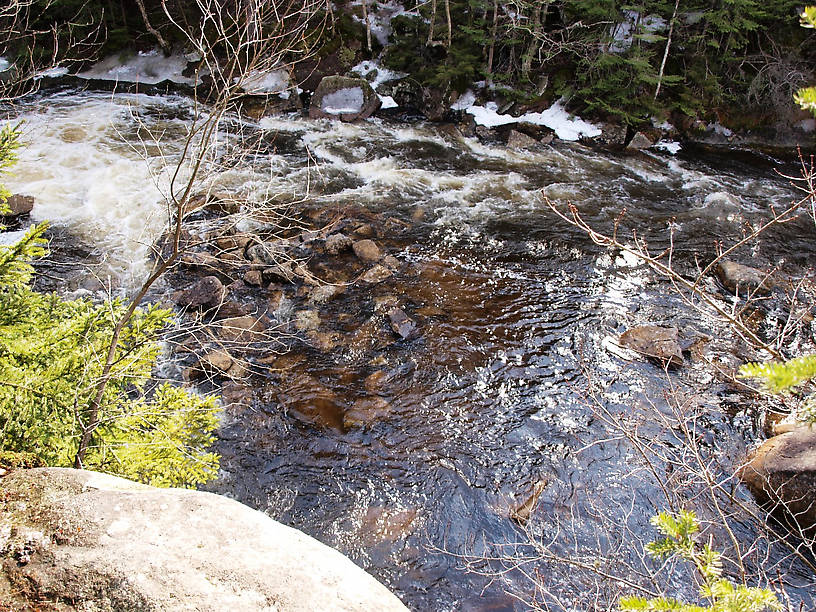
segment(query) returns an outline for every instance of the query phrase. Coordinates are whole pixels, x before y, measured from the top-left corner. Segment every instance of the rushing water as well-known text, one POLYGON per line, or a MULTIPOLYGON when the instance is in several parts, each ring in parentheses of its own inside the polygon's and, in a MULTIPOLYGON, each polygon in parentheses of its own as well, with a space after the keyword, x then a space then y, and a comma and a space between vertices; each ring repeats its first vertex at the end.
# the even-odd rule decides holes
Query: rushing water
MULTIPOLYGON (((485 144, 444 127, 374 120, 352 125, 281 117, 241 123, 241 138, 254 144, 251 155, 208 178, 208 187, 238 189, 254 203, 285 194, 316 214, 335 211, 371 224, 377 243, 403 263, 402 272, 375 287, 354 286, 320 309, 321 328, 346 339, 331 350, 318 350, 295 338, 266 374, 253 378, 254 402, 225 420, 217 447, 223 457, 221 479, 212 486, 337 548, 389 586, 414 610, 510 610, 528 607, 505 591, 549 603, 555 609, 608 609, 611 600, 593 597, 598 571, 635 575, 640 543, 655 536, 647 519, 666 506, 657 481, 642 469, 637 453, 613 426, 624 422, 675 450, 681 435, 658 417, 671 412, 670 387, 697 416, 696 427, 714 474, 729 475, 759 437, 757 417, 708 364, 736 367, 735 340, 720 322, 688 307, 634 258, 602 249, 550 212, 543 195, 560 206, 573 201, 592 224, 606 231, 625 207, 624 228, 636 228, 657 252, 668 244, 667 226, 673 226, 677 265, 690 271, 695 256, 710 258, 717 240, 731 241, 798 195, 777 171, 795 172, 792 158, 686 149, 675 157, 660 152, 623 156, 563 142, 532 152, 485 144), (674 324, 688 341, 709 336, 705 356, 669 373, 616 346, 619 333, 645 323, 674 324), (420 327, 420 338, 398 342, 364 330, 375 325, 377 303, 395 298, 420 327), (581 560, 583 567, 569 567, 547 558, 512 569, 513 560, 541 552, 529 539, 549 543, 547 554, 581 560), (535 493, 540 497, 529 521, 513 512, 535 493), (539 567, 541 592, 529 581, 539 567), (476 560, 495 556, 505 560, 487 565, 476 560)), ((176 159, 192 115, 186 99, 82 94, 40 97, 22 108, 29 142, 8 184, 12 190, 36 196, 35 219, 51 219, 65 240, 82 244, 93 272, 125 287, 139 280, 167 216, 163 202, 170 185, 167 163, 176 159)), ((787 271, 800 274, 814 254, 812 222, 798 221, 774 231, 738 257, 761 264, 784 262, 787 271)), ((789 577, 791 595, 812 605, 813 576, 772 547, 762 562, 774 577, 778 568, 789 577)), ((348 280, 352 256, 319 267, 333 281, 348 280)), ((746 542, 757 535, 754 525, 736 520, 735 533, 746 542)), ((737 487, 737 499, 750 506, 750 497, 737 487)), ((689 505, 701 503, 690 483, 689 505)), ((239 142, 233 129, 223 142, 239 142)))

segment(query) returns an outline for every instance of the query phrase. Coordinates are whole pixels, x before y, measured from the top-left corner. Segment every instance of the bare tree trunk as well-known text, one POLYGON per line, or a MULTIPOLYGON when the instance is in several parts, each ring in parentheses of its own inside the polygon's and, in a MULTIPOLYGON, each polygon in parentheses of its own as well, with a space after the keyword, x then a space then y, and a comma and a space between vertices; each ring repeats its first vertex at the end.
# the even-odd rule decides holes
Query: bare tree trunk
POLYGON ((492 85, 492 77, 494 56, 497 30, 498 10, 498 0, 494 0, 493 7, 493 14, 491 30, 491 39, 488 51, 487 65, 486 68, 488 86, 492 85))
POLYGON ((368 4, 368 0, 362 0, 363 15, 366 27, 366 40, 367 50, 371 52, 372 46, 372 42, 371 25, 369 19, 368 4))
POLYGON ((170 45, 167 42, 163 37, 160 32, 153 27, 150 22, 147 13, 143 0, 135 0, 141 14, 144 23, 148 31, 155 37, 162 49, 165 55, 169 55, 171 51, 170 45))
POLYGON ((549 2, 545 2, 542 6, 534 9, 531 32, 530 30, 531 40, 522 58, 521 67, 521 74, 524 79, 529 80, 532 62, 539 44, 539 38, 545 22, 549 6, 549 2))
POLYGON ((658 80, 654 95, 654 100, 656 101, 660 92, 663 77, 672 38, 675 21, 679 5, 679 0, 676 0, 673 14, 671 20, 670 27, 664 52, 658 76, 658 80))
POLYGON ((445 8, 447 23, 447 43, 446 48, 450 49, 452 42, 452 22, 450 10, 450 0, 445 0, 445 8))
POLYGON ((437 0, 431 0, 431 14, 429 26, 428 37, 426 42, 426 46, 432 46, 434 43, 433 37, 436 17, 437 11, 437 0))

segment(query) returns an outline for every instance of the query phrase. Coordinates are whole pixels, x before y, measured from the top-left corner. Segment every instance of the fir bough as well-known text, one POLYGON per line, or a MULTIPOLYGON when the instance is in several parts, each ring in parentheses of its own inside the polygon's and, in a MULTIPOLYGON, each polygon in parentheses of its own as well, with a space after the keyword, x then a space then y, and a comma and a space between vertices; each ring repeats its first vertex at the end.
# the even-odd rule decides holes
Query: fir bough
POLYGON ((693 539, 699 531, 699 524, 693 512, 681 511, 677 514, 663 512, 652 518, 652 523, 664 537, 647 545, 648 554, 657 559, 678 558, 693 565, 701 580, 699 591, 702 599, 707 601, 707 605, 692 604, 664 596, 649 599, 634 596, 621 598, 619 602, 621 612, 660 611, 701 612, 763 612, 783 609, 772 590, 735 584, 722 576, 721 554, 713 549, 709 543, 699 547, 693 539))
MULTIPOLYGON (((46 254, 45 223, 31 227, 16 244, 0 247, 0 452, 32 455, 49 466, 73 466, 83 428, 82 415, 95 394, 116 324, 127 309, 119 300, 98 304, 86 299, 66 300, 55 294, 42 294, 29 287, 34 271, 30 261, 46 254)), ((209 450, 218 423, 216 401, 166 384, 150 391, 151 373, 160 351, 159 337, 173 315, 169 310, 151 306, 137 310, 119 335, 111 374, 100 404, 100 420, 84 463, 85 467, 127 477, 158 486, 195 486, 216 477, 219 457, 209 450)), ((9 166, 19 142, 17 130, 0 129, 0 169, 9 166)))

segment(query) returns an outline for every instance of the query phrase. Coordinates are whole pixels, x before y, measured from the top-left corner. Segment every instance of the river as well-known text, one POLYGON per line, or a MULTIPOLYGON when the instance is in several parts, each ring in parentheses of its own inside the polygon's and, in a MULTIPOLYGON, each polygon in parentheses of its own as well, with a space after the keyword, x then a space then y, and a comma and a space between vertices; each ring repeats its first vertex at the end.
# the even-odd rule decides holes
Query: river
MULTIPOLYGON (((532 151, 464 137, 451 127, 376 119, 356 124, 311 121, 293 115, 255 120, 226 117, 214 159, 223 162, 205 181, 209 189, 238 191, 250 204, 285 197, 316 225, 334 214, 352 219, 401 264, 398 273, 374 286, 351 285, 341 296, 319 307, 320 328, 342 339, 327 351, 292 333, 281 339, 282 354, 252 377, 252 403, 225 416, 216 447, 222 456, 221 477, 208 488, 229 495, 336 548, 386 584, 413 610, 523 610, 535 599, 543 609, 605 610, 630 589, 625 581, 601 579, 608 574, 645 584, 643 543, 657 536, 648 519, 668 505, 661 486, 675 486, 674 500, 713 520, 713 505, 698 481, 680 469, 689 460, 682 424, 692 424, 694 447, 711 475, 733 492, 727 512, 750 571, 785 576, 790 597, 814 608, 814 576, 782 547, 767 541, 763 526, 746 517, 754 502, 729 476, 762 436, 762 417, 715 369, 733 369, 751 355, 720 320, 685 303, 635 257, 604 249, 552 214, 545 197, 561 208, 573 202, 592 225, 608 233, 624 207, 621 237, 636 229, 656 252, 669 245, 667 227, 674 229, 675 263, 685 274, 714 255, 716 241, 730 242, 800 196, 781 173, 797 173, 797 161, 792 154, 707 150, 686 145, 675 155, 657 151, 627 155, 562 141, 532 151), (708 338, 682 367, 668 372, 616 344, 621 332, 641 324, 675 325, 688 342, 708 338), (418 338, 372 336, 372 341, 355 342, 391 299, 418 324, 418 338), (664 454, 648 463, 632 436, 642 441, 664 454)), ((125 292, 144 276, 153 243, 162 235, 170 171, 194 115, 190 101, 181 97, 63 92, 37 95, 17 108, 28 140, 7 186, 37 198, 33 218, 53 222, 53 254, 43 286, 66 292, 125 292)), ((789 274, 803 274, 815 251, 812 220, 802 219, 772 230, 734 258, 759 266, 781 263, 789 274)), ((314 268, 315 274, 337 283, 351 276, 353 255, 314 268)), ((153 296, 161 300, 184 283, 184 275, 170 275, 153 296)), ((162 372, 180 379, 183 358, 168 353, 162 372)), ((802 350, 813 344, 809 325, 790 337, 802 350)), ((703 284, 727 306, 730 301, 712 277, 703 284)), ((715 542, 728 553, 733 544, 714 524, 715 542)), ((691 582, 674 579, 673 592, 692 594, 691 582)), ((297 302, 296 288, 284 287, 285 298, 297 302)), ((770 334, 778 318, 761 324, 770 334)))

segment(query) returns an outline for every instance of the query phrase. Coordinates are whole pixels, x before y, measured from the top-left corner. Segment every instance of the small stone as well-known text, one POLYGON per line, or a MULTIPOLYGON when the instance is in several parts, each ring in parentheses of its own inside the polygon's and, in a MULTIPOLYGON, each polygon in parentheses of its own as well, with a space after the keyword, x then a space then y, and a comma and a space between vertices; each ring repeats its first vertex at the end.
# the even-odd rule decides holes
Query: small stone
POLYGON ((309 295, 309 301, 318 305, 326 304, 337 296, 342 294, 345 290, 344 287, 337 285, 320 285, 312 289, 309 295))
POLYGON ((392 270, 395 270, 399 268, 401 263, 397 258, 391 255, 388 255, 382 259, 382 263, 388 268, 392 270))
POLYGON ((635 327, 624 332, 620 337, 619 341, 620 345, 657 360, 668 365, 678 366, 683 364, 682 350, 678 338, 678 328, 650 325, 635 327))
POLYGON ((633 150, 640 150, 647 149, 653 146, 654 142, 647 136, 642 132, 637 132, 626 146, 626 150, 632 151, 633 150))
POLYGON ((227 251, 238 250, 242 252, 246 249, 247 245, 252 241, 252 237, 245 234, 236 234, 234 235, 227 235, 216 237, 216 244, 218 248, 227 251))
POLYGON ((260 286, 263 284, 262 273, 260 270, 251 269, 253 270, 249 270, 244 274, 243 279, 248 285, 253 286, 260 286))
POLYGON ((300 310, 295 313, 295 328, 300 331, 311 331, 316 330, 319 326, 321 321, 318 312, 315 310, 300 310))
POLYGON ((409 340, 415 338, 420 334, 416 324, 402 309, 397 308, 388 313, 391 327, 394 332, 405 340, 409 340))
POLYGON ((352 248, 356 256, 363 261, 372 263, 378 261, 382 258, 382 254, 379 248, 375 242, 369 239, 353 242, 352 248))
POLYGON ((331 331, 327 332, 311 331, 307 333, 307 339, 311 346, 323 352, 329 352, 336 348, 341 343, 341 337, 339 333, 331 331))
POLYGON ((231 355, 226 350, 215 350, 204 355, 199 362, 202 365, 211 367, 222 372, 227 372, 233 365, 234 361, 231 355))
POLYGON ((751 291, 756 291, 762 294, 767 294, 771 289, 779 284, 776 275, 768 274, 762 270, 728 260, 723 260, 718 263, 716 271, 718 277, 725 287, 731 292, 745 294, 751 291))
POLYGON ((327 237, 325 241, 325 249, 328 254, 333 255, 337 255, 342 252, 351 248, 353 242, 351 238, 341 233, 333 234, 327 237))
POLYGON ((377 264, 365 273, 360 280, 367 283, 376 284, 381 282, 393 275, 393 271, 379 264, 377 264))
POLYGON ((226 300, 218 305, 218 309, 216 314, 217 318, 222 319, 237 317, 242 317, 248 315, 253 311, 253 307, 250 305, 241 303, 234 300, 226 300))
POLYGON ((355 228, 354 232, 357 236, 368 237, 373 236, 375 232, 371 224, 363 224, 355 228))
POLYGON ((179 306, 192 308, 204 306, 214 306, 220 303, 226 293, 226 291, 221 281, 215 276, 210 275, 203 278, 187 289, 178 293, 174 294, 174 300, 179 306))
POLYGON ((259 341, 265 337, 264 331, 267 326, 264 318, 257 318, 251 315, 228 318, 221 320, 218 332, 219 336, 225 340, 236 342, 248 342, 259 341))

